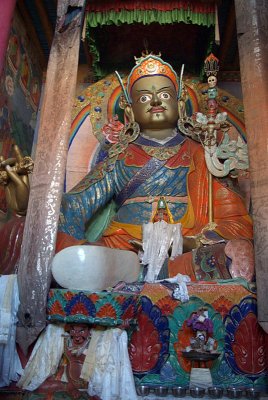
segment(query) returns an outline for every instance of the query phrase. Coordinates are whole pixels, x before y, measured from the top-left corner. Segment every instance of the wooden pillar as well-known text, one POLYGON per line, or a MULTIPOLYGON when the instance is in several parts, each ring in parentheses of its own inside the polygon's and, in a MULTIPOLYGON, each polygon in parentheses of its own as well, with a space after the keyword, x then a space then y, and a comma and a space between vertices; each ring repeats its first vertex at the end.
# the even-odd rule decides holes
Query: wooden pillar
POLYGON ((10 33, 11 26, 16 0, 1 0, 0 9, 0 25, 1 29, 0 38, 0 75, 1 75, 4 65, 6 52, 10 33))
POLYGON ((22 245, 18 275, 19 291, 20 296, 19 321, 17 332, 17 340, 25 354, 29 346, 36 338, 46 325, 46 302, 51 280, 51 262, 54 255, 54 250, 57 232, 60 204, 62 195, 69 138, 71 123, 71 113, 75 93, 79 52, 81 28, 85 0, 58 0, 56 28, 49 59, 43 101, 40 118, 40 123, 35 162, 31 185, 31 189, 22 245))
POLYGON ((267 300, 268 288, 268 32, 267 28, 268 24, 268 2, 265 0, 235 0, 238 41, 240 61, 241 77, 245 115, 245 119, 248 142, 250 169, 251 193, 253 214, 254 232, 255 261, 257 288, 258 312, 259 323, 268 334, 268 304, 267 300))

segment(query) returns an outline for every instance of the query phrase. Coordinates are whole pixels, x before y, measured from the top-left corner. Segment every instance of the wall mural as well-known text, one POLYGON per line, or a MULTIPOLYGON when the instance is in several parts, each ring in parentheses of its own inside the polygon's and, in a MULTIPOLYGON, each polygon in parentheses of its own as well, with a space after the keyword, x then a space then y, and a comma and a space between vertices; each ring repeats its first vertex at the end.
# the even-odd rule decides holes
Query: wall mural
MULTIPOLYGON (((37 112, 40 97, 42 81, 42 72, 34 50, 27 35, 23 22, 17 14, 15 13, 10 35, 4 71, 0 79, 0 153, 5 158, 9 157, 12 152, 12 144, 17 144, 25 155, 30 155, 33 143, 37 112)), ((7 212, 5 200, 4 191, 0 186, 0 211, 7 212)))

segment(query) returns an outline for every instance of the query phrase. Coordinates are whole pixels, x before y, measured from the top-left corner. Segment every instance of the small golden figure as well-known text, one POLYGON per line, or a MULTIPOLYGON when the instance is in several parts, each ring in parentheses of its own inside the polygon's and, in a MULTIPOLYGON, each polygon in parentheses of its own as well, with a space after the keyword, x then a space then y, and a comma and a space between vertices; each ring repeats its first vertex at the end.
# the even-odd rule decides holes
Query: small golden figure
POLYGON ((6 196, 6 200, 8 208, 15 212, 17 215, 22 216, 26 215, 27 208, 29 197, 30 190, 29 179, 28 175, 32 172, 34 163, 30 156, 23 156, 18 146, 14 144, 13 148, 15 157, 4 160, 3 156, 0 156, 0 185, 4 186, 6 196))

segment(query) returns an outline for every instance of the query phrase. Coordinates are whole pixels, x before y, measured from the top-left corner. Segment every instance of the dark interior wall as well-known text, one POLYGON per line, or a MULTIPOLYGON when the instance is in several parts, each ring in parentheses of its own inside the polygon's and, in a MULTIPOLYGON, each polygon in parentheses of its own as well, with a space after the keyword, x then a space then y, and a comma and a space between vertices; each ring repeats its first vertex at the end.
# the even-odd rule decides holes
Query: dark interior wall
POLYGON ((225 90, 237 98, 241 100, 242 100, 243 96, 242 95, 242 91, 241 82, 223 81, 218 82, 218 84, 220 88, 225 90))

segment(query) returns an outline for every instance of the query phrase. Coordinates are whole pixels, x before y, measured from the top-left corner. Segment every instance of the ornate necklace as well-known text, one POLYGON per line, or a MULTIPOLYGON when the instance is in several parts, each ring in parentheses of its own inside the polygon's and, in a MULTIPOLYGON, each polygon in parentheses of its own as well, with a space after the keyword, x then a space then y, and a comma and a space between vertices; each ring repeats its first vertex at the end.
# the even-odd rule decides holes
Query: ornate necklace
POLYGON ((181 144, 178 144, 178 145, 170 147, 156 147, 143 145, 141 146, 144 151, 149 155, 161 161, 163 160, 167 160, 177 154, 181 147, 181 144))

